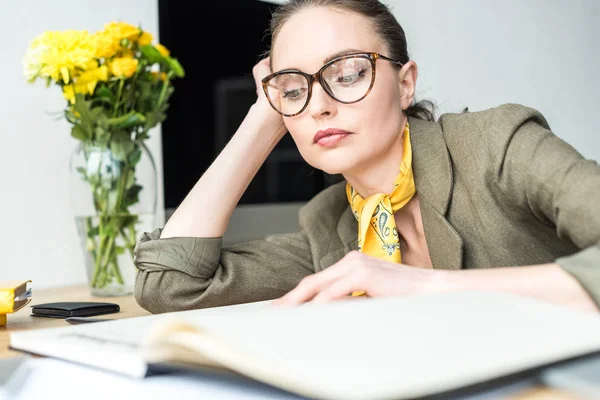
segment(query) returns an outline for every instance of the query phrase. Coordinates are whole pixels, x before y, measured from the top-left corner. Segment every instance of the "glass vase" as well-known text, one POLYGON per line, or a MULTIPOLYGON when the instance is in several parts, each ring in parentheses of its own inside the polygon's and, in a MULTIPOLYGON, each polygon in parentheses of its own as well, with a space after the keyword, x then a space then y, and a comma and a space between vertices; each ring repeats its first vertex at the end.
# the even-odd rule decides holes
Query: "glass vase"
POLYGON ((83 250, 83 261, 86 271, 91 294, 95 296, 119 296, 131 294, 135 283, 136 268, 133 262, 134 250, 140 232, 152 231, 156 217, 157 191, 157 172, 151 152, 143 142, 132 142, 124 146, 116 146, 80 141, 73 152, 70 161, 70 198, 81 246, 83 250))

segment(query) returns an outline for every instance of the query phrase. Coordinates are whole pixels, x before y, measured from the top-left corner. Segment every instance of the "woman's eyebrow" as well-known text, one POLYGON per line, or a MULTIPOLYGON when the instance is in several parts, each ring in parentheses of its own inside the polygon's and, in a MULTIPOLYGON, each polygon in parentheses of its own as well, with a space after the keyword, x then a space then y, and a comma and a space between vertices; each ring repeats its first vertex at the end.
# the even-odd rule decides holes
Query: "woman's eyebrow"
POLYGON ((328 62, 337 57, 343 56, 344 55, 354 53, 361 52, 364 50, 354 49, 346 49, 342 50, 332 54, 325 58, 323 62, 324 64, 328 62))
MULTIPOLYGON (((349 54, 363 52, 365 51, 363 50, 351 48, 349 48, 334 53, 328 56, 323 60, 323 64, 325 64, 335 58, 338 57, 349 54)), ((299 68, 291 67, 289 68, 285 68, 280 70, 300 70, 299 68)))

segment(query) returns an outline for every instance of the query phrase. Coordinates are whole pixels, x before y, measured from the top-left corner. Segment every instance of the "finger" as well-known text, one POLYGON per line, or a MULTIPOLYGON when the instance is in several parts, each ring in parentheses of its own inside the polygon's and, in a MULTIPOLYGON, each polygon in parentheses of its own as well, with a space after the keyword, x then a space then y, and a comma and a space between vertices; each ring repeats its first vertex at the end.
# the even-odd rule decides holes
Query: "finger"
POLYGON ((270 74, 271 70, 269 61, 268 57, 260 61, 254 66, 252 71, 254 76, 257 81, 259 81, 264 77, 270 74))
POLYGON ((260 63, 261 63, 270 67, 270 58, 271 57, 267 56, 261 60, 260 63))
POLYGON ((323 289, 346 274, 351 270, 358 257, 351 255, 343 258, 325 270, 309 276, 305 278, 292 290, 274 302, 277 305, 296 305, 310 300, 323 289))
POLYGON ((360 279, 358 274, 352 274, 343 277, 338 280, 333 282, 327 287, 322 290, 312 298, 311 302, 316 303, 327 303, 335 300, 348 299, 357 299, 366 297, 365 282, 361 279, 360 279), (365 296, 352 297, 350 294, 354 292, 364 292, 365 296))
POLYGON ((314 274, 302 280, 296 287, 274 302, 276 305, 289 306, 300 304, 311 300, 321 289, 321 287, 326 287, 328 282, 335 280, 338 276, 331 276, 331 273, 325 275, 325 271, 330 272, 328 268, 328 270, 314 274))
POLYGON ((254 65, 252 72, 255 82, 257 96, 260 97, 263 90, 262 87, 262 79, 271 73, 269 57, 266 57, 254 65))

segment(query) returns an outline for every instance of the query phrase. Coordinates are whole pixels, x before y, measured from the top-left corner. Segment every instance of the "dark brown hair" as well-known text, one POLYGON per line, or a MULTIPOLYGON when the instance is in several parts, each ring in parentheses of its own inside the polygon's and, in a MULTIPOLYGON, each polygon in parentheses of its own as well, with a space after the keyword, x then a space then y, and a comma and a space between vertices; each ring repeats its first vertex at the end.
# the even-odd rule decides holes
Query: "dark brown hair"
MULTIPOLYGON (((272 15, 270 27, 271 43, 271 50, 283 25, 295 14, 305 9, 315 7, 329 7, 354 12, 363 16, 370 20, 375 33, 386 47, 388 54, 385 55, 404 64, 410 61, 407 49, 407 43, 404 31, 390 10, 389 7, 377 0, 289 0, 288 2, 276 8, 272 15)), ((435 107, 432 101, 426 100, 413 103, 405 112, 409 116, 430 121, 435 121, 435 107)))

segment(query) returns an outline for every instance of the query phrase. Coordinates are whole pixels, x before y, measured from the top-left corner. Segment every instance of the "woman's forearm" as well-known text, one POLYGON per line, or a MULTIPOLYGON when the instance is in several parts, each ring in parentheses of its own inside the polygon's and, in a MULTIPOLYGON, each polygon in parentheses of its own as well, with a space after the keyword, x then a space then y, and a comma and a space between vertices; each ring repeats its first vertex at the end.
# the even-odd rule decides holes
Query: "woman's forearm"
POLYGON ((566 272, 558 264, 545 264, 521 267, 509 267, 485 269, 474 269, 454 271, 444 271, 440 281, 456 289, 493 290, 503 291, 541 299, 549 302, 572 307, 584 311, 599 312, 598 307, 576 279, 566 272))
POLYGON ((251 108, 238 129, 223 150, 205 172, 167 222, 161 234, 161 238, 176 237, 220 237, 225 233, 231 216, 241 197, 271 151, 286 132, 284 125, 275 123, 273 117, 268 114, 274 112, 268 109, 269 105, 258 101, 251 108))

